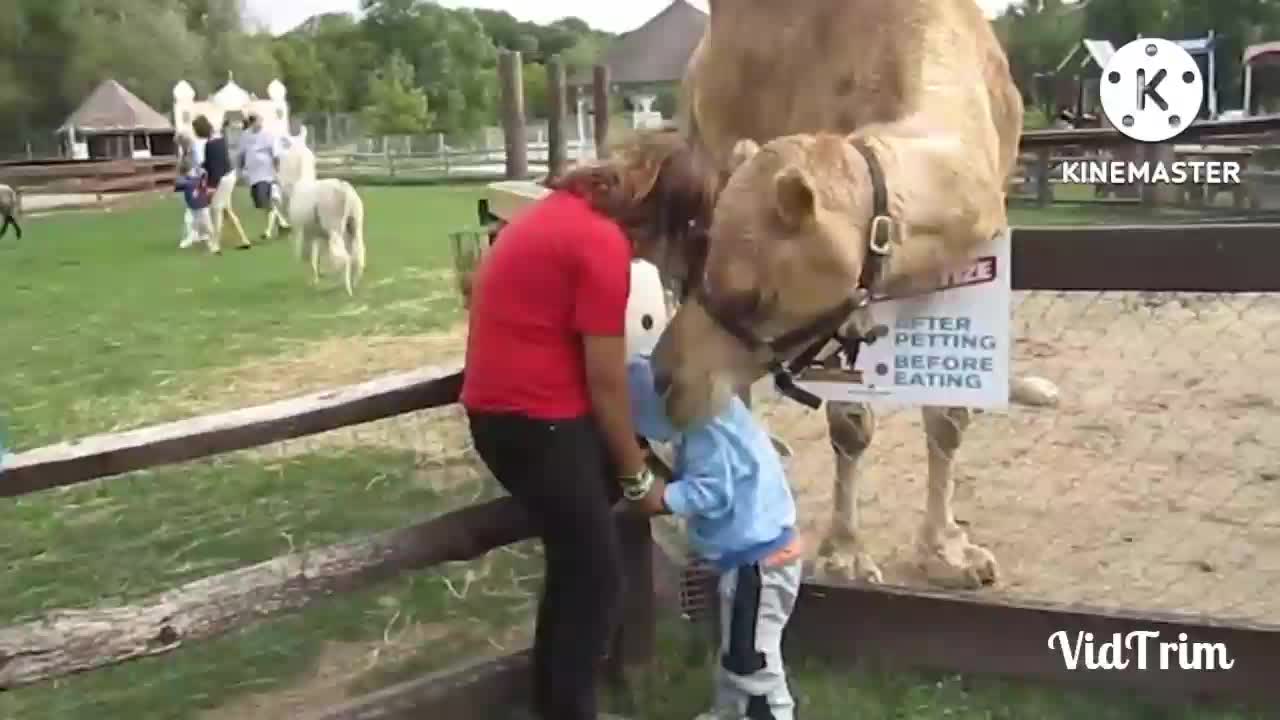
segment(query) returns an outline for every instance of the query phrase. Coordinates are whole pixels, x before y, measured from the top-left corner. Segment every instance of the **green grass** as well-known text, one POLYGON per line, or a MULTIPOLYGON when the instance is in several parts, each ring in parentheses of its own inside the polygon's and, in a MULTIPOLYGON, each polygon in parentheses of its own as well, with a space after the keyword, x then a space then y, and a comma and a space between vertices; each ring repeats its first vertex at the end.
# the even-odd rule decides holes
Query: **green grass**
MULTIPOLYGON (((420 335, 454 323, 460 316, 450 268, 449 230, 474 224, 476 185, 364 188, 370 268, 355 299, 348 299, 333 276, 314 289, 286 239, 218 257, 176 249, 182 207, 174 194, 153 198, 135 208, 65 214, 30 220, 24 240, 0 240, 0 317, 4 317, 0 420, 7 418, 7 447, 24 449, 54 441, 188 415, 193 405, 227 407, 245 404, 229 381, 248 363, 293 356, 305 342, 348 337, 420 335)), ((460 449, 426 432, 433 420, 409 418, 339 433, 142 472, 0 502, 1 626, 29 619, 51 609, 136 601, 163 589, 279 555, 413 522, 495 492, 472 469, 423 462, 460 449)), ((479 651, 510 649, 528 618, 538 567, 536 548, 526 544, 468 564, 420 573, 160 656, 0 694, 0 720, 191 720, 214 708, 227 708, 221 717, 284 717, 281 691, 305 708, 438 668, 479 651), (276 704, 246 710, 235 702, 269 691, 276 704)), ((841 672, 801 663, 794 670, 807 717, 984 718, 1166 717, 1119 699, 1077 696, 1013 685, 972 684, 903 673, 841 672)), ((641 718, 691 717, 707 700, 709 675, 681 652, 666 653, 641 718)), ((1014 221, 1026 225, 1075 218, 1076 208, 1014 212, 1014 221)), ((265 218, 242 203, 237 207, 251 237, 260 232, 265 218)), ((356 359, 333 357, 347 374, 373 374, 356 359)), ((286 376, 277 391, 295 395, 286 376)))
MULTIPOLYGON (((413 453, 361 449, 349 452, 317 451, 279 460, 234 456, 133 474, 60 493, 30 496, 0 505, 0 525, 6 529, 0 545, 0 563, 9 568, 0 602, 0 624, 6 625, 47 609, 133 601, 179 584, 290 552, 396 527, 494 492, 474 481, 442 492, 440 471, 424 470, 413 453)), ((488 638, 505 636, 530 617, 528 594, 536 590, 537 554, 528 544, 463 565, 410 574, 372 590, 324 601, 303 612, 270 620, 213 640, 190 644, 176 652, 0 694, 0 718, 66 720, 85 718, 180 720, 223 705, 245 694, 271 692, 302 681, 318 664, 336 655, 352 664, 326 681, 351 695, 394 679, 403 657, 414 658, 421 643, 400 646, 424 628, 447 627, 429 635, 430 659, 438 667, 493 648, 488 638)))
MULTIPOLYGON (((365 189, 370 267, 355 300, 347 298, 336 277, 324 278, 320 289, 310 288, 307 267, 293 257, 288 237, 215 257, 200 250, 176 249, 182 209, 174 194, 152 198, 131 209, 63 214, 30 220, 24 240, 0 242, 0 265, 8 270, 1 294, 6 371, 0 374, 0 411, 8 420, 7 446, 20 449, 73 437, 188 415, 191 402, 228 407, 243 404, 225 378, 245 363, 296 353, 302 343, 329 338, 423 334, 455 322, 460 316, 450 273, 449 230, 474 224, 476 186, 365 189)), ((136 601, 162 589, 290 552, 407 524, 426 515, 464 505, 492 489, 461 469, 432 467, 413 448, 441 443, 408 420, 360 429, 341 443, 324 436, 116 477, 0 503, 0 563, 8 568, 0 585, 0 625, 12 624, 51 609, 136 601)), ((165 656, 0 694, 0 718, 186 718, 244 695, 295 685, 342 647, 362 657, 379 651, 379 661, 333 681, 340 689, 371 673, 391 672, 400 663, 386 637, 439 622, 457 626, 433 639, 434 662, 445 663, 491 647, 487 641, 528 618, 526 594, 511 592, 514 580, 536 570, 536 559, 504 551, 466 566, 418 574, 165 656), (453 577, 460 588, 467 573, 482 578, 463 601, 453 597, 443 579, 453 577)), ((240 203, 237 208, 251 238, 265 225, 263 215, 240 203)))
MULTIPOLYGON (((475 186, 365 190, 369 267, 355 300, 347 299, 336 276, 323 278, 320 290, 310 287, 306 265, 294 259, 287 236, 247 251, 226 250, 217 258, 201 250, 177 251, 181 212, 176 194, 151 200, 141 208, 110 213, 84 212, 31 220, 25 240, 0 242, 0 267, 5 268, 5 287, 0 290, 0 318, 4 318, 4 372, 0 374, 0 395, 9 417, 9 448, 23 448, 119 426, 121 407, 150 406, 134 414, 150 418, 173 417, 178 409, 165 406, 174 382, 199 384, 203 372, 285 352, 301 341, 344 335, 424 333, 456 320, 460 308, 449 275, 449 230, 475 223, 475 186)), ((263 215, 242 204, 237 208, 251 238, 258 236, 266 222, 263 215)))
POLYGON ((1009 213, 1010 222, 1015 226, 1048 225, 1167 224, 1203 221, 1211 217, 1247 215, 1251 211, 1233 209, 1230 193, 1220 193, 1209 207, 1201 208, 1172 206, 1168 207, 1149 208, 1133 203, 1095 201, 1093 185, 1075 184, 1059 184, 1054 187, 1055 203, 1043 208, 1037 207, 1033 200, 1016 199, 1010 202, 1009 213))

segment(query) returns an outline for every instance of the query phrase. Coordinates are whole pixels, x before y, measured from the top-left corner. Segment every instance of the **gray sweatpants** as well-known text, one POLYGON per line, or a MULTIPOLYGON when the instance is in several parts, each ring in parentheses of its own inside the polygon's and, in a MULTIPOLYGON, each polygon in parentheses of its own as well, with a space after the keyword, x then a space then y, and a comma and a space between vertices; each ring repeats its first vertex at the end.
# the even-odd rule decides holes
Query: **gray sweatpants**
POLYGON ((802 559, 774 566, 758 563, 722 574, 719 580, 720 617, 721 624, 719 661, 716 676, 716 693, 714 717, 731 720, 793 720, 795 703, 788 686, 781 650, 782 635, 793 609, 802 579, 802 559))

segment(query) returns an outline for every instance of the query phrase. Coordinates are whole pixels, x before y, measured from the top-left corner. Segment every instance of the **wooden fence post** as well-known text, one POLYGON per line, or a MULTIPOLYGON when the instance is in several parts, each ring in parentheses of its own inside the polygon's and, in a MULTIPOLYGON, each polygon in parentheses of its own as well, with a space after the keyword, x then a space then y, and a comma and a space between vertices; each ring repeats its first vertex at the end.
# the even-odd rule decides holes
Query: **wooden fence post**
MULTIPOLYGON (((1176 203, 1177 194, 1181 192, 1181 188, 1153 183, 1144 183, 1141 190, 1141 198, 1143 205, 1150 207, 1169 206, 1176 203)), ((1175 158, 1174 146, 1169 143, 1142 145, 1136 161, 1145 161, 1152 167, 1159 163, 1171 163, 1175 158)))
POLYGON ((1053 202, 1053 188, 1051 182, 1051 161, 1053 148, 1049 146, 1042 146, 1036 149, 1035 171, 1036 175, 1036 200, 1039 207, 1046 207, 1053 202))
POLYGON ((623 569, 626 575, 621 617, 610 655, 609 672, 615 683, 627 688, 627 670, 651 662, 656 654, 656 601, 654 583, 654 547, 650 518, 629 513, 617 515, 616 521, 622 550, 623 569))
POLYGON ((506 170, 505 177, 509 180, 523 180, 528 178, 528 147, 522 77, 522 61, 520 52, 506 51, 499 56, 499 73, 501 88, 502 115, 504 130, 506 170))
POLYGON ((565 170, 567 152, 565 127, 567 122, 566 81, 564 65, 558 55, 549 59, 546 65, 547 74, 548 108, 548 177, 553 178, 560 176, 565 170))
POLYGON ((609 68, 605 65, 595 65, 593 73, 593 97, 595 141, 597 158, 602 159, 608 156, 607 140, 609 124, 609 93, 610 75, 609 68))

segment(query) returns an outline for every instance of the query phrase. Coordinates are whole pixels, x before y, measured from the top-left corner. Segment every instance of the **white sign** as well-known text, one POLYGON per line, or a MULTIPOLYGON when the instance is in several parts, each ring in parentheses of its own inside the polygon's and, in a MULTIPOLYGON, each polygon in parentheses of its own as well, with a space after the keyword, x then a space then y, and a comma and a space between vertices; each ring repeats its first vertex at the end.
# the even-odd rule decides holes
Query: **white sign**
POLYGON ((1185 49, 1170 41, 1157 38, 1139 38, 1121 47, 1111 58, 1103 69, 1099 92, 1100 100, 1105 116, 1121 133, 1140 142, 1162 142, 1174 137, 1195 121, 1203 105, 1204 79, 1195 59, 1185 49))
POLYGON ((915 297, 874 299, 869 307, 873 327, 882 326, 887 334, 870 344, 863 343, 854 368, 817 368, 805 370, 796 378, 799 385, 826 400, 864 402, 879 406, 931 406, 1005 409, 1009 403, 1011 286, 1010 279, 1011 236, 1009 232, 1000 234, 969 268, 949 277, 941 290, 915 297))

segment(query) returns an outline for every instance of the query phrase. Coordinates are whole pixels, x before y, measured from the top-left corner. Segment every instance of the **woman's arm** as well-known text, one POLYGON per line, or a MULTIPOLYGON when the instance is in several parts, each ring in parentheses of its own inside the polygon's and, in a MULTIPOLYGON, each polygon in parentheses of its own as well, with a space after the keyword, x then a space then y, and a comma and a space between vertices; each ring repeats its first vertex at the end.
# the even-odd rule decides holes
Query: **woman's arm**
POLYGON ((635 439, 636 435, 632 421, 626 369, 626 336, 585 335, 583 339, 587 383, 594 414, 611 450, 621 476, 634 476, 646 466, 644 453, 635 439))
POLYGON ((630 281, 631 250, 629 241, 617 225, 593 223, 584 228, 587 236, 576 239, 578 256, 575 290, 573 324, 582 337, 587 386, 593 412, 609 446, 620 477, 633 476, 645 469, 643 452, 637 442, 632 420, 627 377, 626 312, 630 281))

